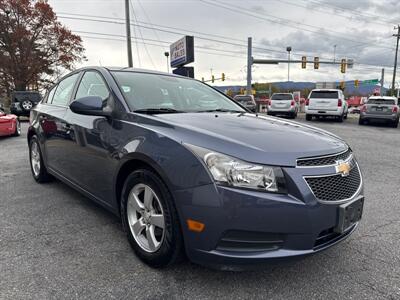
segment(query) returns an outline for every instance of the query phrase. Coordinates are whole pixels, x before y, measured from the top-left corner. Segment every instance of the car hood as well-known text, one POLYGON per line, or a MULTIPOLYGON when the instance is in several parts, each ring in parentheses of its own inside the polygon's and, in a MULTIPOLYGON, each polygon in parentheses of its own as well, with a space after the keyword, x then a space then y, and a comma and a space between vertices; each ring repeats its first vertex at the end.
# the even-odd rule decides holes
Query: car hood
POLYGON ((156 131, 181 143, 191 144, 229 155, 250 162, 283 166, 295 166, 297 158, 331 154, 344 151, 349 147, 342 139, 330 133, 313 127, 282 119, 246 113, 242 114, 232 113, 182 113, 180 114, 163 114, 142 116, 142 122, 151 127, 156 131))

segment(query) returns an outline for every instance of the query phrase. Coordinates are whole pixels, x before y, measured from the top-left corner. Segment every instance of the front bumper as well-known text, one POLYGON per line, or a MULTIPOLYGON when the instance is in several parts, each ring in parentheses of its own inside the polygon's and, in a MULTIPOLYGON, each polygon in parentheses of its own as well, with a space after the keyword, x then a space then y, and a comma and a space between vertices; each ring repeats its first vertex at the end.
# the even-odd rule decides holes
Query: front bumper
MULTIPOLYGON (((312 175, 316 169, 312 168, 308 169, 288 168, 284 170, 287 183, 290 188, 287 195, 269 193, 218 186, 211 184, 185 190, 175 191, 175 197, 179 213, 181 217, 186 250, 188 256, 193 262, 219 269, 240 269, 253 268, 260 264, 303 256, 321 251, 339 242, 349 236, 355 229, 358 223, 341 233, 334 233, 332 229, 337 226, 339 214, 339 204, 326 204, 318 202, 303 178, 304 175, 312 175), (246 242, 245 238, 236 243, 239 236, 248 236, 267 243, 270 247, 265 248, 265 243, 258 249, 242 247, 246 242), (189 231, 185 223, 188 218, 204 223, 206 228, 200 233, 189 231), (226 236, 231 237, 227 240, 239 246, 235 248, 226 247, 226 236), (330 235, 330 237, 321 242, 322 235, 330 235)), ((359 197, 363 192, 362 187, 359 193, 351 199, 359 197)))

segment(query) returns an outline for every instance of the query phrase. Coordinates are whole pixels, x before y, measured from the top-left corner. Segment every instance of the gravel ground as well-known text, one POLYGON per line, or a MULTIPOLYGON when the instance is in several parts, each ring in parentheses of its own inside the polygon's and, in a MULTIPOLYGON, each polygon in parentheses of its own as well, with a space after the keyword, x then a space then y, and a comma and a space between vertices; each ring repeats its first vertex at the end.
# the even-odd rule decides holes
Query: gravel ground
POLYGON ((111 214, 59 181, 43 185, 34 182, 29 169, 26 136, 27 123, 23 123, 23 135, 18 138, 0 138, 0 299, 140 299, 217 299, 253 299, 257 298, 280 299, 400 299, 400 171, 400 130, 381 126, 359 126, 356 119, 352 118, 342 124, 329 121, 321 122, 315 121, 311 124, 328 130, 342 137, 349 142, 357 156, 364 173, 366 199, 362 223, 354 234, 344 242, 326 251, 292 263, 271 266, 262 271, 234 273, 214 271, 186 262, 165 270, 154 270, 141 263, 134 255, 122 231, 120 221, 111 214))

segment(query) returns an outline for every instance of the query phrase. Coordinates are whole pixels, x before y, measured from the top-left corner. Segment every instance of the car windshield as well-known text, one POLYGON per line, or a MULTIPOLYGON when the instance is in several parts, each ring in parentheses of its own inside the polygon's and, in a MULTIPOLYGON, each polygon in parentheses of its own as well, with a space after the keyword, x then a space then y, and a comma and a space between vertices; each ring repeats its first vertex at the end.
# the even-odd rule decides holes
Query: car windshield
POLYGON ((179 77, 155 74, 121 71, 114 71, 113 74, 131 110, 139 112, 156 113, 161 112, 165 113, 184 112, 228 111, 246 112, 246 111, 227 97, 211 88, 205 84, 195 80, 179 77))
POLYGON ((379 104, 394 105, 396 104, 395 99, 391 99, 377 98, 372 98, 374 99, 369 99, 367 103, 370 104, 379 104))
POLYGON ((293 98, 291 94, 274 94, 273 96, 272 94, 271 100, 292 100, 293 98))
POLYGON ((337 99, 338 97, 338 92, 336 91, 312 91, 310 97, 311 98, 328 99, 337 99))

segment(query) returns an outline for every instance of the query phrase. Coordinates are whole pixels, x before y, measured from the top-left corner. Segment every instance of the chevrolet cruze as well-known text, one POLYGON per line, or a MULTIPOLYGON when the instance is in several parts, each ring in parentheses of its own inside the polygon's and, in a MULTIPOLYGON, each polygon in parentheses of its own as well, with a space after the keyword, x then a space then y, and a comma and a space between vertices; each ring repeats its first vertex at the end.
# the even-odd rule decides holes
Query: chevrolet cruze
POLYGON ((364 199, 362 176, 356 159, 350 147, 340 138, 322 130, 281 119, 253 114, 228 97, 200 81, 168 74, 142 70, 93 67, 75 71, 60 80, 31 112, 28 139, 31 169, 35 180, 41 184, 55 177, 81 192, 120 217, 128 239, 136 255, 146 263, 154 267, 166 267, 185 255, 194 262, 216 268, 239 269, 273 261, 315 253, 342 241, 354 231, 361 218, 364 199))

